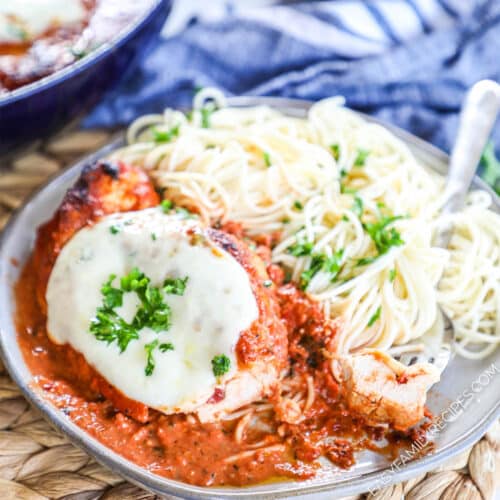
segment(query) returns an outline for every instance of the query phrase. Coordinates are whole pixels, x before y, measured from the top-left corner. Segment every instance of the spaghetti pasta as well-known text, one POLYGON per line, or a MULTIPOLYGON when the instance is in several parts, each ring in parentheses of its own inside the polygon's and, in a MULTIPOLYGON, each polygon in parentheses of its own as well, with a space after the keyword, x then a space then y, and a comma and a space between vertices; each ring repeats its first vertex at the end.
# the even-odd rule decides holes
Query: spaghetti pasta
POLYGON ((346 354, 369 346, 387 350, 394 346, 403 346, 430 331, 441 329, 438 312, 440 305, 454 322, 460 354, 471 359, 489 355, 500 344, 500 215, 491 209, 492 198, 485 192, 471 192, 465 209, 452 217, 456 229, 448 249, 435 248, 432 243, 443 201, 443 178, 419 164, 407 145, 382 126, 368 122, 343 106, 343 98, 334 97, 313 104, 305 118, 290 117, 268 107, 226 108, 224 96, 217 90, 205 89, 196 96, 191 117, 169 108, 162 114, 144 116, 135 121, 128 130, 126 146, 110 156, 145 168, 159 186, 165 189, 164 196, 179 204, 194 208, 207 224, 232 220, 242 223, 249 235, 280 234, 272 253, 272 261, 286 269, 293 280, 320 302, 328 315, 342 320, 342 326, 336 338, 337 352, 346 354))

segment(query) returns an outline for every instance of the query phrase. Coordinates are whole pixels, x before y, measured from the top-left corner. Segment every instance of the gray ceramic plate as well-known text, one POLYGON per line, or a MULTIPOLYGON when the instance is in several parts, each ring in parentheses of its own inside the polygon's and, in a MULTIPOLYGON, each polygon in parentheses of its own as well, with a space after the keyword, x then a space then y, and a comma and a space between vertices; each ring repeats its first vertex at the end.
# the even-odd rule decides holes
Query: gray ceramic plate
MULTIPOLYGON (((114 453, 89 436, 43 398, 40 392, 32 386, 32 376, 26 366, 17 344, 15 326, 12 321, 14 306, 12 288, 20 269, 11 263, 13 258, 23 263, 31 251, 36 229, 40 224, 52 216, 68 187, 75 181, 84 165, 90 161, 104 156, 121 144, 117 142, 106 147, 52 179, 41 189, 12 217, 2 236, 0 251, 0 344, 4 362, 12 377, 22 390, 27 399, 40 409, 49 421, 68 436, 73 443, 82 448, 104 465, 133 482, 159 494, 168 494, 191 498, 271 498, 289 496, 314 496, 314 498, 332 498, 332 492, 338 498, 399 482, 435 468, 444 461, 457 454, 477 441, 500 415, 500 350, 485 360, 474 362, 455 357, 445 372, 441 382, 432 390, 429 405, 434 414, 442 416, 442 423, 435 437, 435 451, 423 457, 412 459, 415 455, 407 454, 391 464, 378 456, 368 454, 360 455, 357 466, 346 472, 329 467, 317 478, 303 482, 289 481, 243 488, 201 488, 166 479, 148 472, 114 453)), ((423 164, 442 173, 446 171, 448 157, 442 152, 413 136, 393 127, 387 127, 407 143, 423 164)), ((260 104, 268 104, 296 116, 302 116, 312 103, 272 98, 262 99, 236 98, 230 104, 242 106, 260 104)), ((475 179, 475 186, 489 190, 479 179, 475 179)), ((500 211, 500 200, 495 196, 496 209, 500 211)))

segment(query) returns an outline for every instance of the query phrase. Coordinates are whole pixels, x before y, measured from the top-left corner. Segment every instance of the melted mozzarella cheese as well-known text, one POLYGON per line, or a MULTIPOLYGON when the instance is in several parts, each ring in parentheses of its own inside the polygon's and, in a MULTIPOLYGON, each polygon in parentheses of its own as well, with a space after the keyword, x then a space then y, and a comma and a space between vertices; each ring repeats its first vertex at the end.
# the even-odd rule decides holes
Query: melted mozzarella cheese
POLYGON ((29 41, 34 39, 42 34, 52 27, 69 25, 83 22, 87 14, 86 10, 80 0, 19 0, 5 1, 0 1, 0 42, 8 42, 12 43, 29 41))
MULTIPOLYGON (((214 245, 196 221, 182 219, 175 215, 165 215, 160 209, 154 208, 141 211, 110 215, 102 219, 96 224, 81 230, 65 245, 57 259, 49 280, 46 296, 48 305, 48 331, 52 340, 59 344, 67 343, 83 354, 88 362, 114 386, 127 396, 166 413, 192 410, 204 402, 213 394, 217 381, 212 371, 211 361, 215 355, 224 354, 230 358, 231 368, 224 378, 232 377, 237 369, 235 349, 240 333, 249 327, 258 316, 257 305, 246 270, 229 254, 214 245), (145 327, 140 331, 138 340, 132 340, 124 352, 120 353, 117 344, 98 340, 89 330, 89 325, 102 301, 101 287, 113 273, 118 277, 112 284, 119 287, 119 278, 129 273, 135 267, 144 272, 154 286, 161 286, 166 278, 181 278, 189 276, 184 295, 165 295, 165 301, 172 310, 170 330, 157 333, 145 327), (162 343, 172 342, 174 350, 161 353, 157 348, 153 353, 156 365, 151 376, 145 376, 146 356, 145 345, 157 339, 162 343)), ((127 321, 131 321, 140 303, 135 293, 124 293, 123 305, 115 310, 127 321)))

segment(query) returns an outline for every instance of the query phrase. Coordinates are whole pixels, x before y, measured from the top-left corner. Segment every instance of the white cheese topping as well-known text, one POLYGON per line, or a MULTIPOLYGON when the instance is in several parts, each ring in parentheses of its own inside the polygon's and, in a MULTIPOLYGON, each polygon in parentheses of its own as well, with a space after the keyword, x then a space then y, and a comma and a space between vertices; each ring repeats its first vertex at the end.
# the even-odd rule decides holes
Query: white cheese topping
POLYGON ((56 26, 63 26, 81 22, 85 19, 86 11, 80 0, 0 0, 0 42, 11 42, 30 41, 42 34, 50 28, 56 26))
MULTIPOLYGON (((197 221, 183 219, 175 215, 167 215, 157 208, 106 216, 93 226, 82 229, 65 245, 57 259, 49 280, 46 296, 48 305, 48 331, 52 340, 59 344, 68 343, 84 355, 86 359, 105 379, 128 397, 165 412, 191 411, 204 402, 212 395, 217 382, 212 370, 211 360, 217 355, 225 354, 230 359, 231 367, 226 378, 234 374, 237 369, 235 349, 240 333, 249 327, 258 316, 258 308, 246 271, 233 257, 210 241, 197 221), (124 352, 120 353, 118 345, 98 340, 90 331, 89 326, 102 302, 101 287, 113 273, 117 276, 112 285, 119 287, 119 278, 128 274, 136 267, 151 279, 151 284, 160 288, 166 278, 189 278, 183 295, 164 295, 165 302, 170 306, 172 313, 170 330, 157 333, 147 327, 139 331, 139 340, 132 340, 124 352), (154 349, 155 368, 151 376, 145 376, 146 356, 145 345, 156 339, 163 343, 172 342, 174 350, 163 352, 154 349), (200 236, 192 237, 193 227, 200 236)), ((135 293, 124 293, 122 306, 115 310, 125 321, 131 321, 139 305, 139 299, 135 293)))

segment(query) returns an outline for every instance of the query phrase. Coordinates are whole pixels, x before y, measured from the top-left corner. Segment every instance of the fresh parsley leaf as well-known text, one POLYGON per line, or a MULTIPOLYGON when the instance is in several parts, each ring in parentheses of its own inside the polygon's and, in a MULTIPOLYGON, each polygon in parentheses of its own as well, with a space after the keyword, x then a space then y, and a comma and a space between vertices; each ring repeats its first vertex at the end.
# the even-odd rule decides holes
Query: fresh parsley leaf
POLYGON ((331 282, 335 281, 341 269, 341 263, 344 253, 344 249, 340 249, 337 251, 335 251, 333 255, 327 258, 323 266, 324 270, 331 274, 331 282))
POLYGON ((266 166, 267 167, 269 168, 272 164, 271 160, 270 155, 268 152, 264 152, 263 155, 263 159, 266 166))
POLYGON ((338 275, 342 267, 342 260, 344 252, 344 249, 340 249, 328 258, 326 254, 322 253, 313 254, 309 267, 301 273, 299 286, 303 290, 307 289, 308 286, 313 277, 320 271, 325 271, 331 275, 330 279, 332 282, 336 281, 338 275))
POLYGON ((293 206, 296 210, 301 211, 304 209, 303 205, 299 200, 295 200, 293 204, 293 206))
POLYGON ((152 232, 154 233, 151 233, 151 238, 154 242, 155 241, 157 240, 157 236, 156 233, 152 232))
POLYGON ((371 256, 373 257, 368 257, 362 258, 357 260, 356 265, 357 266, 363 266, 368 265, 374 262, 380 256, 371 256))
POLYGON ((108 279, 108 281, 103 284, 101 288, 101 293, 103 297, 103 303, 105 308, 110 309, 122 306, 123 300, 123 291, 112 286, 112 283, 116 277, 113 273, 108 279))
POLYGON ((119 226, 115 225, 111 225, 109 229, 111 234, 115 235, 116 234, 120 232, 120 230, 119 226))
POLYGON ((205 106, 200 110, 201 114, 202 122, 202 128, 210 128, 211 124, 211 116, 215 109, 213 106, 205 106))
POLYGON ((177 124, 166 131, 164 130, 160 130, 156 127, 151 127, 151 131, 153 136, 154 143, 166 143, 171 142, 171 140, 179 135, 180 124, 177 124))
POLYGON ((165 352, 169 351, 174 350, 174 347, 172 343, 168 342, 169 343, 163 343, 159 345, 159 349, 161 352, 165 352))
POLYGON ((483 170, 481 176, 485 182, 486 182, 495 190, 498 195, 500 195, 500 161, 496 158, 494 146, 492 142, 489 142, 485 148, 482 155, 481 159, 481 163, 483 166, 483 170))
POLYGON ((350 209, 359 217, 361 217, 363 213, 364 207, 363 201, 360 197, 356 195, 354 198, 354 203, 352 208, 350 209))
POLYGON ((370 327, 380 318, 381 312, 381 306, 379 306, 376 311, 370 318, 367 324, 368 327, 370 327))
POLYGON ((155 332, 165 331, 169 330, 171 323, 171 310, 168 304, 163 301, 163 297, 159 288, 150 286, 149 283, 145 286, 135 290, 141 301, 141 305, 138 309, 132 323, 138 330, 147 327, 151 328, 155 332))
POLYGON ((348 215, 343 214, 341 218, 342 221, 348 222, 349 220, 350 219, 346 216, 348 215))
POLYGON ((296 243, 287 248, 287 252, 292 255, 296 257, 306 256, 311 254, 314 244, 315 243, 307 241, 301 242, 297 241, 296 243))
POLYGON ((153 352, 156 347, 157 347, 159 343, 159 339, 155 339, 155 340, 147 344, 145 344, 144 349, 146 350, 147 356, 147 361, 145 371, 145 375, 147 376, 151 376, 154 370, 155 366, 155 361, 153 356, 153 352))
POLYGON ((338 161, 340 156, 340 148, 339 144, 331 144, 330 147, 330 149, 335 160, 338 161))
POLYGON ((128 275, 122 277, 120 281, 121 289, 126 292, 141 290, 145 289, 148 285, 150 280, 135 266, 128 275))
POLYGON ((223 354, 219 355, 215 355, 211 362, 214 376, 219 377, 223 375, 229 371, 230 367, 230 359, 226 355, 223 354))
POLYGON ((282 223, 285 224, 289 224, 291 221, 292 220, 288 217, 283 217, 281 220, 282 223))
POLYGON ((363 223, 363 227, 367 233, 368 233, 375 245, 379 254, 386 254, 390 248, 396 246, 400 246, 404 244, 404 241, 401 237, 400 233, 394 228, 389 228, 387 227, 395 221, 403 218, 403 216, 385 216, 373 223, 363 223))
POLYGON ((357 153, 357 155, 354 161, 354 167, 361 167, 365 165, 366 159, 370 152, 367 150, 360 148, 358 148, 357 153))
POLYGON ((161 206, 164 213, 167 213, 172 209, 174 205, 172 201, 167 199, 163 199, 161 203, 161 206))
MULTIPOLYGON (((127 348, 130 341, 139 338, 139 331, 146 327, 156 332, 168 331, 171 325, 171 308, 164 300, 163 293, 180 295, 184 293, 188 278, 166 279, 162 288, 152 286, 148 277, 137 268, 133 268, 130 273, 122 277, 120 281, 120 288, 112 287, 117 275, 111 275, 101 288, 101 292, 103 299, 103 305, 97 309, 96 316, 91 320, 90 331, 98 339, 108 343, 117 342, 121 353, 127 348), (141 303, 131 323, 126 322, 123 318, 116 313, 115 308, 121 306, 123 302, 123 295, 125 293, 136 293, 141 303)), ((147 376, 151 375, 154 369, 153 351, 158 345, 158 339, 145 345, 147 356, 147 364, 145 370, 147 376)), ((173 349, 173 345, 169 343, 159 345, 161 352, 173 349)))
POLYGON ((351 188, 341 183, 340 186, 340 190, 341 194, 356 194, 357 192, 357 190, 353 188, 351 188))
POLYGON ((188 279, 188 275, 184 278, 168 278, 164 281, 163 285, 163 289, 166 294, 183 295, 185 291, 188 279))
POLYGON ((394 268, 389 271, 389 280, 391 283, 394 282, 395 278, 396 278, 397 272, 396 268, 394 268))
POLYGON ((139 338, 138 332, 134 327, 123 320, 114 310, 105 307, 101 307, 97 310, 95 318, 91 319, 90 331, 98 340, 107 342, 109 344, 116 342, 121 352, 125 351, 131 341, 139 338))

